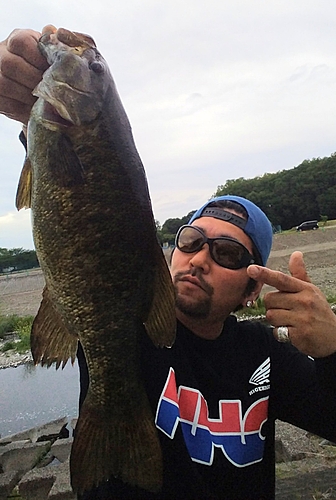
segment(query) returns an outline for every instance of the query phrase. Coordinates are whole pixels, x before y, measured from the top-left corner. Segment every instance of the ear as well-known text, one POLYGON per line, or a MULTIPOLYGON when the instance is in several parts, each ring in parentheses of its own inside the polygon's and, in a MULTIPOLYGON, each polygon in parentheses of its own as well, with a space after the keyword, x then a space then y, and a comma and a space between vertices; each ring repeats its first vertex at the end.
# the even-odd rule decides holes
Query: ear
POLYGON ((245 307, 247 302, 249 301, 256 302, 254 301, 258 298, 262 288, 263 284, 262 282, 257 282, 255 288, 249 295, 244 297, 243 307, 244 306, 245 307))

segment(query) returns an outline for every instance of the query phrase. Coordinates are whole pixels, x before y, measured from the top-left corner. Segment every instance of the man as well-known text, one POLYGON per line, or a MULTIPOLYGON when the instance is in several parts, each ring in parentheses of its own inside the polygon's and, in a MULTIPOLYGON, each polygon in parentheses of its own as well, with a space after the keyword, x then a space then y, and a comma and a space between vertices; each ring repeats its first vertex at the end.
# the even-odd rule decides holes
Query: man
MULTIPOLYGON (((274 499, 274 423, 277 418, 287 421, 336 442, 336 319, 322 293, 309 282, 301 252, 294 252, 289 263, 290 276, 265 268, 271 246, 272 236, 270 224, 263 212, 249 201, 239 197, 229 196, 213 200, 199 209, 189 223, 178 231, 171 266, 171 271, 176 291, 177 339, 172 349, 157 350, 144 333, 142 337, 142 375, 151 405, 163 452, 164 483, 161 494, 154 494, 134 488, 113 478, 84 495, 83 499, 139 498, 148 499, 274 499), (254 301, 264 282, 278 289, 266 295, 267 320, 276 328, 272 329, 258 323, 238 322, 231 312, 254 301)), ((28 30, 15 31, 0 46, 0 112, 26 125, 33 100, 29 92, 41 77, 45 64, 36 47, 39 34, 28 30)), ((88 380, 83 354, 80 349, 78 355, 81 372, 81 397, 85 396, 88 380)))

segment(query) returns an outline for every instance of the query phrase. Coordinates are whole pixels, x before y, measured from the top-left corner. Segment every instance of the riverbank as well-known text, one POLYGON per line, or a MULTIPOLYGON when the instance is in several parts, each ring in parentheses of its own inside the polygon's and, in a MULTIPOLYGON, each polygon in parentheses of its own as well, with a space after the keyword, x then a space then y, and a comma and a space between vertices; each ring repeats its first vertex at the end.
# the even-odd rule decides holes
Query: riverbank
MULTIPOLYGON (((0 439, 0 500, 4 500, 16 498, 23 500, 76 500, 70 485, 69 456, 71 451, 73 430, 76 424, 76 419, 69 420, 66 416, 43 425, 0 439)), ((329 443, 298 429, 281 422, 277 422, 276 431, 276 500, 286 500, 309 499, 314 500, 326 498, 336 498, 336 476, 335 472, 336 448, 329 443)))
POLYGON ((68 421, 67 417, 63 417, 43 425, 0 439, 0 500, 4 500, 16 498, 22 500, 75 500, 76 496, 72 491, 70 483, 69 457, 73 439, 72 435, 76 420, 68 421))
POLYGON ((4 353, 2 350, 4 346, 5 346, 7 342, 15 342, 19 341, 19 337, 14 333, 6 334, 5 339, 0 339, 0 369, 17 367, 21 365, 29 363, 33 363, 32 355, 30 350, 25 351, 27 352, 21 353, 18 352, 14 349, 6 350, 4 353))
MULTIPOLYGON (((16 353, 16 352, 12 350, 4 353, 0 352, 0 369, 10 368, 17 367, 21 365, 29 363, 33 363, 33 359, 30 351, 25 352, 27 353, 22 354, 16 353)), ((0 344, 0 349, 1 347, 1 342, 0 344)))

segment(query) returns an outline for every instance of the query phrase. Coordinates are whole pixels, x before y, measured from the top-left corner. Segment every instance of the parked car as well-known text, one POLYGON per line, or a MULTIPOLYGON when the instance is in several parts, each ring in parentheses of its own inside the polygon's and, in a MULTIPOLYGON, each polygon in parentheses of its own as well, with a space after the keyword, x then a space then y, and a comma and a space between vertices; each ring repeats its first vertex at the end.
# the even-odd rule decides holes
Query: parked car
POLYGON ((318 222, 317 220, 313 220, 311 221, 307 221, 303 222, 298 226, 296 228, 297 231, 314 230, 318 229, 319 227, 318 222))

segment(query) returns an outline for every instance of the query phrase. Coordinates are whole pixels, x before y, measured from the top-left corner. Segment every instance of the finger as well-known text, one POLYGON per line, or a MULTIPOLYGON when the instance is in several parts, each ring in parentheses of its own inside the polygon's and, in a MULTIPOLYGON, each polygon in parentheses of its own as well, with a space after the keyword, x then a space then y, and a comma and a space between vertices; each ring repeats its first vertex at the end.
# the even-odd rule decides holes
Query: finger
POLYGON ((25 60, 28 63, 38 69, 43 71, 48 68, 48 64, 46 60, 39 50, 37 45, 38 41, 41 36, 41 33, 31 30, 14 30, 9 36, 7 40, 7 48, 9 52, 18 56, 25 60))
MULTIPOLYGON (((4 101, 6 97, 22 103, 32 106, 36 100, 32 93, 32 89, 36 86, 39 80, 37 81, 36 85, 32 85, 32 87, 27 87, 23 84, 12 79, 6 77, 2 74, 0 74, 0 98, 4 101)), ((32 81, 29 83, 33 83, 32 81)))
POLYGON ((14 81, 19 83, 25 87, 29 89, 33 89, 39 82, 42 79, 43 71, 35 67, 18 55, 7 52, 1 57, 0 62, 0 67, 1 75, 14 81))
MULTIPOLYGON (((265 300, 265 306, 266 310, 265 317, 266 321, 272 326, 277 327, 285 325, 288 327, 294 327, 296 323, 295 311, 292 310, 290 301, 286 301, 286 297, 284 300, 272 300, 271 296, 267 296, 267 304, 265 300)), ((294 295, 292 294, 286 294, 289 295, 294 295)))
POLYGON ((289 265, 289 270, 292 276, 303 281, 308 282, 310 283, 311 281, 308 275, 305 265, 302 252, 296 251, 290 256, 289 265))
POLYGON ((287 326, 280 326, 273 329, 273 335, 276 340, 281 343, 291 343, 291 341, 289 329, 287 326))
POLYGON ((49 24, 49 25, 44 26, 42 30, 42 35, 46 34, 47 33, 56 33, 57 29, 54 25, 49 24))
POLYGON ((30 117, 31 106, 12 99, 6 98, 4 101, 0 96, 0 113, 6 116, 11 119, 18 121, 21 123, 26 124, 28 123, 29 115, 30 117))
POLYGON ((250 265, 247 269, 248 276, 259 282, 266 284, 275 288, 280 291, 287 292, 296 292, 301 291, 304 287, 304 282, 301 280, 283 273, 279 271, 275 271, 267 268, 255 265, 250 265))

